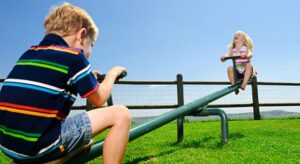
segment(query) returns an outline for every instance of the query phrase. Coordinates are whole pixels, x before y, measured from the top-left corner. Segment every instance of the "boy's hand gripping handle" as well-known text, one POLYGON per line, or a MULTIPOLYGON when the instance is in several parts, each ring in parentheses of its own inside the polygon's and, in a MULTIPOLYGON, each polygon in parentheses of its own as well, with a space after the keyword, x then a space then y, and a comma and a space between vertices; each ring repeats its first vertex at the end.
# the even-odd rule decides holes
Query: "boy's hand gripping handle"
MULTIPOLYGON (((127 72, 125 71, 123 71, 116 79, 116 81, 119 81, 119 79, 123 79, 122 78, 127 76, 127 72)), ((97 81, 101 83, 104 79, 106 75, 107 74, 103 74, 99 76, 98 76, 97 80, 99 80, 97 81)))

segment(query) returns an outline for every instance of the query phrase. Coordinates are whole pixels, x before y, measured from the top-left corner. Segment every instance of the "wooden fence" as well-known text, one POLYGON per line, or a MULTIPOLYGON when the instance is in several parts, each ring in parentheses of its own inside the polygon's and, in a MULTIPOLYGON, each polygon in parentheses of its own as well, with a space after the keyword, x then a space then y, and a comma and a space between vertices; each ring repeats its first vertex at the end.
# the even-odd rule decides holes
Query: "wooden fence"
MULTIPOLYGON (((132 105, 126 106, 130 109, 172 109, 184 105, 184 86, 189 85, 208 85, 212 86, 217 85, 230 85, 230 82, 223 82, 201 81, 184 81, 182 75, 178 74, 175 81, 128 81, 124 80, 116 82, 116 84, 121 85, 177 85, 177 103, 169 105, 159 105, 161 104, 153 105, 132 105)), ((259 103, 259 95, 258 86, 300 86, 300 83, 278 82, 257 82, 257 78, 253 78, 249 85, 251 85, 252 91, 252 103, 236 104, 218 104, 208 105, 208 108, 226 108, 249 107, 253 107, 253 115, 255 120, 261 119, 260 111, 260 107, 267 107, 290 106, 300 106, 300 101, 292 103, 288 102, 284 103, 259 103)), ((87 104, 82 106, 73 106, 72 109, 82 109, 91 110, 92 106, 87 102, 87 104)), ((113 94, 108 101, 106 105, 113 105, 113 94)), ((4 83, 4 79, 0 79, 0 83, 4 83)), ((181 121, 183 120, 178 120, 181 121)))

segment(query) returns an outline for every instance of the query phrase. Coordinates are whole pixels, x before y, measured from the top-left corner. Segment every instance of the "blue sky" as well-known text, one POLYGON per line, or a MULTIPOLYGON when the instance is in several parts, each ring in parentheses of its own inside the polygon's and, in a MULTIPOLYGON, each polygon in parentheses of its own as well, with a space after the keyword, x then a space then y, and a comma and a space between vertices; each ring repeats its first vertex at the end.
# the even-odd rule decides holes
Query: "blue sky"
MULTIPOLYGON (((100 35, 92 51, 92 56, 90 60, 94 68, 104 73, 113 66, 120 65, 127 67, 128 71, 127 80, 175 80, 177 72, 183 74, 185 80, 223 81, 227 79, 226 69, 232 62, 221 63, 219 57, 227 52, 227 45, 231 42, 233 34, 238 30, 244 31, 250 35, 255 45, 252 63, 258 70, 258 81, 300 82, 299 64, 300 58, 299 50, 300 42, 300 0, 277 1, 265 0, 229 0, 225 1, 209 0, 112 0, 108 1, 100 0, 73 0, 68 2, 86 9, 94 19, 100 30, 100 35)), ((64 1, 50 0, 34 1, 0 0, 0 78, 5 78, 18 58, 27 48, 40 42, 44 35, 43 22, 51 7, 64 1)))

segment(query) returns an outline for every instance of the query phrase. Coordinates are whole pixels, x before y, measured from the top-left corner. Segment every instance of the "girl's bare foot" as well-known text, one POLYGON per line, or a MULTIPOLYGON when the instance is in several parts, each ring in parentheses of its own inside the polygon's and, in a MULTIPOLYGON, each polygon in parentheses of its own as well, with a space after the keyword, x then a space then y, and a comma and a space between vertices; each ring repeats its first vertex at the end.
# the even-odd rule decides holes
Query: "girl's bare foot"
POLYGON ((246 89, 247 83, 245 84, 243 83, 240 88, 244 91, 246 89))

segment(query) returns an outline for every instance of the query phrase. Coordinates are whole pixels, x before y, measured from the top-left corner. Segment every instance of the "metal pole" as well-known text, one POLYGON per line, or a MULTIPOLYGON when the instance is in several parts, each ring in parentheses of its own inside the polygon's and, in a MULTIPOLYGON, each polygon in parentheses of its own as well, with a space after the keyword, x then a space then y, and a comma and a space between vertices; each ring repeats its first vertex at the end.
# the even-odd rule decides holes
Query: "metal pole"
MULTIPOLYGON (((172 121, 176 119, 192 113, 196 111, 199 111, 203 109, 207 104, 212 102, 230 93, 239 88, 241 84, 239 83, 234 85, 233 85, 211 94, 197 100, 191 102, 183 106, 177 108, 158 117, 146 123, 134 128, 130 130, 129 137, 129 141, 131 141, 148 133, 172 121)), ((83 163, 87 161, 91 160, 101 155, 102 155, 103 141, 99 141, 88 150, 77 156, 69 161, 67 162, 70 163, 83 163)))
POLYGON ((235 58, 232 59, 233 65, 234 79, 234 84, 238 83, 237 82, 237 77, 236 66, 236 62, 235 58))
POLYGON ((197 116, 203 116, 216 115, 220 116, 221 120, 221 129, 222 139, 222 143, 224 144, 228 143, 228 136, 229 132, 228 123, 228 117, 226 113, 222 109, 214 108, 213 109, 209 108, 204 108, 206 109, 202 110, 201 111, 194 114, 192 115, 197 116))

